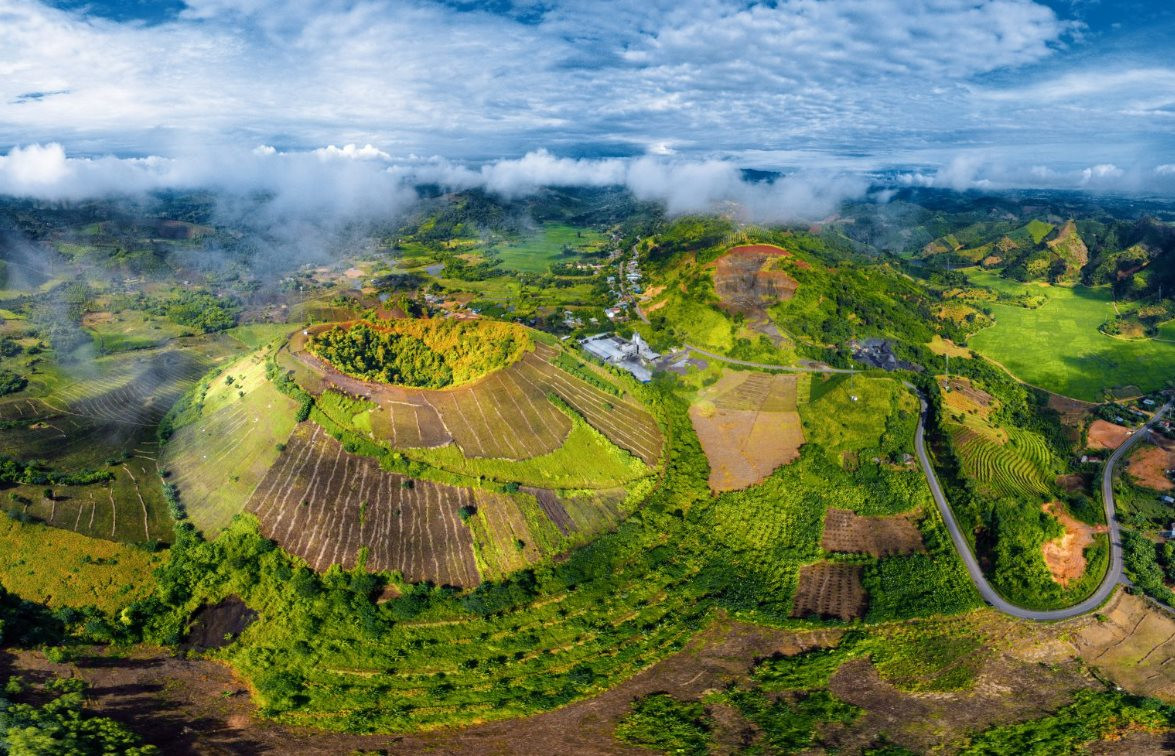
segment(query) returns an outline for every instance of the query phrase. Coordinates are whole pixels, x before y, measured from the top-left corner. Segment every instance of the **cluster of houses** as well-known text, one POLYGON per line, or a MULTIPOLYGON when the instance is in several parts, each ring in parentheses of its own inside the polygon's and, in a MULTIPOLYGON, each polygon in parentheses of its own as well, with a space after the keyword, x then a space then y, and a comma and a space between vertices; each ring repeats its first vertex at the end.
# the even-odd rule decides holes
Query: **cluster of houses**
MULTIPOLYGON (((629 259, 620 261, 618 275, 607 276, 607 283, 612 294, 615 298, 615 304, 604 311, 609 320, 616 321, 628 320, 629 314, 629 308, 635 305, 636 298, 644 291, 641 286, 642 276, 639 266, 639 257, 636 249, 634 248, 629 259)), ((616 258, 620 257, 622 253, 616 252, 616 258)))

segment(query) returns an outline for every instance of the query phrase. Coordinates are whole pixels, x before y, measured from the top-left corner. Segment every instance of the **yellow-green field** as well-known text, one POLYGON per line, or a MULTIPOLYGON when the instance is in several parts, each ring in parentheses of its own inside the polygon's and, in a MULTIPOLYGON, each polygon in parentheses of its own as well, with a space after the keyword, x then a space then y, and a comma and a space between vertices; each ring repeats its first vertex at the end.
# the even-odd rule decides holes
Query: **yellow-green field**
POLYGON ((110 612, 150 593, 154 586, 152 571, 164 559, 163 555, 109 541, 96 539, 38 524, 22 524, 5 517, 0 517, 0 583, 8 590, 28 600, 46 604, 52 608, 92 605, 110 612))

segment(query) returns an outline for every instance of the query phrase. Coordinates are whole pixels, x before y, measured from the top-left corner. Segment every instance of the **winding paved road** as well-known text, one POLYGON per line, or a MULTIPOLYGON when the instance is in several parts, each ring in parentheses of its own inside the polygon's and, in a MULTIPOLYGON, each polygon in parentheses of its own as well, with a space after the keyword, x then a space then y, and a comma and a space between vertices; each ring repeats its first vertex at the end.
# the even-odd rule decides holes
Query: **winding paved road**
POLYGON ((935 501, 959 553, 977 589, 985 601, 998 610, 1015 617, 1039 621, 1061 620, 1079 616, 1097 608, 1108 598, 1118 583, 1123 580, 1123 562, 1119 524, 1115 518, 1115 506, 1113 492, 1113 475, 1115 466, 1130 448, 1146 435, 1146 431, 1164 415, 1172 405, 1171 401, 1159 409, 1147 423, 1133 434, 1111 454, 1103 470, 1102 489, 1106 520, 1109 528, 1110 550, 1110 565, 1102 582, 1096 591, 1086 599, 1068 608, 1048 611, 1038 611, 1023 608, 1009 602, 998 594, 988 582, 960 528, 946 499, 926 451, 924 439, 925 422, 928 406, 920 394, 922 410, 915 436, 916 452, 935 501))
MULTIPOLYGON (((1110 455, 1103 469, 1102 490, 1105 515, 1109 530, 1110 552, 1110 565, 1102 582, 1094 593, 1084 600, 1065 609, 1042 611, 1026 609, 1011 603, 998 594, 987 580, 960 528, 948 503, 926 451, 924 438, 927 403, 919 392, 922 409, 915 435, 915 445, 918 458, 936 504, 950 533, 953 542, 982 598, 990 605, 1000 611, 1019 618, 1038 621, 1052 621, 1072 618, 1094 610, 1106 600, 1120 582, 1124 583, 1120 528, 1115 516, 1115 505, 1113 491, 1113 476, 1116 465, 1131 447, 1147 435, 1146 431, 1163 417, 1172 406, 1173 400, 1162 406, 1145 425, 1136 431, 1110 455)), ((818 373, 850 373, 859 371, 821 366, 788 366, 759 363, 734 359, 712 353, 685 343, 686 350, 719 361, 763 369, 818 373)), ((907 387, 917 392, 913 384, 905 383, 907 387)))

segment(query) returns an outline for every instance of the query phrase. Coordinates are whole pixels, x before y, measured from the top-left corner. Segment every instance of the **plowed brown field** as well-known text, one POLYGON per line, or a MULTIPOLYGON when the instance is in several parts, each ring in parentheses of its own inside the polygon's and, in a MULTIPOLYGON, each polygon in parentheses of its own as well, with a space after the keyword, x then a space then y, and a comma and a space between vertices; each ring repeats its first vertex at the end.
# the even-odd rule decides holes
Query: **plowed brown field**
POLYGON ((816 616, 821 617, 837 617, 843 620, 863 617, 867 608, 868 596, 861 582, 861 568, 857 565, 830 563, 819 563, 802 567, 799 574, 799 583, 793 603, 792 617, 816 616))
POLYGON ((920 531, 911 516, 875 517, 861 516, 847 510, 829 509, 826 514, 821 548, 829 552, 866 553, 878 557, 924 550, 920 531))
POLYGON ((1093 449, 1117 449, 1131 434, 1130 430, 1120 425, 1097 419, 1089 426, 1087 446, 1093 449))
POLYGON ((808 379, 804 376, 729 371, 715 385, 704 390, 689 411, 690 418, 711 467, 710 486, 715 491, 736 490, 760 483, 778 467, 796 459, 804 439, 800 418, 796 409, 797 381, 808 379))
POLYGON ((368 548, 367 567, 374 571, 399 571, 407 580, 464 586, 476 585, 480 580, 472 552, 472 535, 459 516, 460 507, 476 505, 472 491, 384 472, 374 460, 345 453, 341 445, 315 424, 303 423, 295 430, 284 452, 254 493, 246 507, 260 519, 263 533, 320 571, 335 563, 348 568, 354 566, 361 548, 368 548))

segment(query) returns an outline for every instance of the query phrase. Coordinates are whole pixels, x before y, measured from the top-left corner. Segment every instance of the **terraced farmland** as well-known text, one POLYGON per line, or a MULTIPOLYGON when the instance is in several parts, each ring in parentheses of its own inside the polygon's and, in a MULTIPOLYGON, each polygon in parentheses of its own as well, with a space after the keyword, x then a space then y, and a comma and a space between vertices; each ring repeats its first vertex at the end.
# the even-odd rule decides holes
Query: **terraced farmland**
POLYGON ((22 507, 24 513, 48 525, 101 539, 133 543, 171 540, 171 518, 161 494, 155 462, 151 458, 135 457, 111 467, 114 478, 111 483, 82 486, 52 486, 53 499, 45 498, 43 486, 22 486, 11 492, 30 501, 22 507))
POLYGON ((329 387, 376 404, 369 419, 373 434, 399 448, 432 448, 454 443, 466 458, 527 459, 557 450, 571 431, 572 421, 547 399, 554 393, 584 417, 586 421, 614 443, 641 458, 646 464, 655 465, 660 458, 662 439, 653 417, 636 404, 601 391, 551 364, 557 349, 541 343, 513 364, 459 388, 443 390, 412 389, 358 380, 338 373, 297 349, 296 343, 279 357, 283 368, 298 362, 294 380, 315 395, 329 387))
POLYGON ((94 374, 80 378, 59 388, 54 392, 51 403, 64 412, 96 419, 106 423, 153 427, 187 388, 208 369, 208 363, 194 354, 168 349, 137 353, 114 360, 94 360, 94 374))
POLYGON ((1047 497, 1051 489, 1050 481, 1056 478, 1051 452, 1040 437, 1033 433, 1013 429, 1008 432, 1008 441, 1002 444, 983 429, 955 425, 952 434, 959 457, 968 476, 986 493, 993 496, 1021 496, 1026 494, 1047 497))
POLYGON ((320 571, 335 563, 349 568, 355 565, 361 549, 367 548, 367 568, 376 571, 397 571, 410 581, 430 580, 439 584, 473 586, 480 581, 473 555, 471 534, 459 516, 460 507, 478 505, 472 491, 409 478, 381 470, 374 460, 345 453, 341 445, 315 424, 303 423, 296 428, 284 452, 248 501, 247 509, 259 518, 264 533, 320 571))

